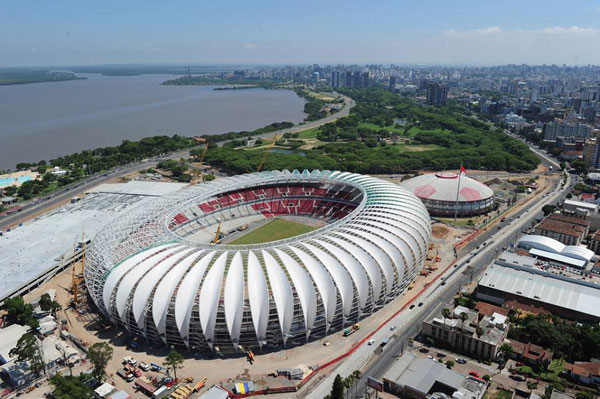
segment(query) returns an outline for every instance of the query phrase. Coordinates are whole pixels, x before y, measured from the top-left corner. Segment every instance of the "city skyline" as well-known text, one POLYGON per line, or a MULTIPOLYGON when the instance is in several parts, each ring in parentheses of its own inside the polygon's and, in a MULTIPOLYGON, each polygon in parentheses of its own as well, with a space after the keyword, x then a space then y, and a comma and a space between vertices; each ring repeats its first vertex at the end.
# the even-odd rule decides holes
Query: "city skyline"
POLYGON ((600 64, 600 54, 592 50, 592 44, 600 40, 600 2, 579 0, 568 4, 559 1, 505 2, 501 8, 490 1, 467 1, 460 4, 431 1, 415 4, 403 4, 387 1, 366 4, 358 2, 327 2, 279 3, 272 1, 253 3, 236 2, 225 4, 214 2, 199 4, 187 0, 174 4, 133 1, 123 5, 113 2, 94 4, 67 1, 60 4, 37 2, 33 5, 6 4, 0 12, 0 35, 11 38, 0 46, 0 67, 146 63, 238 64, 355 64, 376 63, 458 65, 539 64, 558 64, 577 65, 600 64))

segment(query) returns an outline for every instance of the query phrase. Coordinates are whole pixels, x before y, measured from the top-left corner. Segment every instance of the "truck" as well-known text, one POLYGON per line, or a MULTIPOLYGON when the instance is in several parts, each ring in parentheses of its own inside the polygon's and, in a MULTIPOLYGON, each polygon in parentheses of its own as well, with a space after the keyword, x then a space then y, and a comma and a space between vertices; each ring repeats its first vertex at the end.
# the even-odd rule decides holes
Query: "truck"
POLYGON ((360 329, 360 324, 358 323, 356 323, 352 325, 352 326, 345 329, 343 335, 345 337, 349 336, 354 333, 360 329))

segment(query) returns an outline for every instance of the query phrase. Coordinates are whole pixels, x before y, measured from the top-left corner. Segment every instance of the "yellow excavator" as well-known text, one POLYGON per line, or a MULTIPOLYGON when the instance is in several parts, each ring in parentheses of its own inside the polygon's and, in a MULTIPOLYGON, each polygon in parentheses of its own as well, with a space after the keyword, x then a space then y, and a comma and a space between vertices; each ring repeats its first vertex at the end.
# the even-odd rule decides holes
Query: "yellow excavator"
POLYGON ((212 242, 212 244, 216 244, 219 242, 221 230, 222 220, 219 220, 219 223, 216 232, 215 237, 212 242))

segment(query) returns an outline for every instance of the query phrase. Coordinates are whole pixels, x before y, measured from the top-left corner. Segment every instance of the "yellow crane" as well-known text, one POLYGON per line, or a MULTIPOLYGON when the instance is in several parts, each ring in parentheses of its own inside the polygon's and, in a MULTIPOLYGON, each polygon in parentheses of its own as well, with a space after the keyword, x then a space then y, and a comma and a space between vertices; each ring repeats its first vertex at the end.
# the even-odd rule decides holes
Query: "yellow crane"
POLYGON ((219 239, 219 237, 221 229, 222 220, 219 220, 219 223, 216 232, 215 237, 212 242, 212 244, 214 244, 218 243, 219 239))
POLYGON ((78 275, 76 271, 77 263, 75 260, 72 264, 72 283, 73 303, 76 308, 79 299, 78 297, 79 283, 83 280, 84 276, 84 266, 85 262, 86 248, 85 235, 82 230, 82 245, 81 268, 81 274, 78 275))
POLYGON ((266 150, 264 155, 257 167, 257 172, 260 172, 272 148, 274 147, 280 136, 281 135, 273 135, 273 140, 270 144, 266 146, 266 150))

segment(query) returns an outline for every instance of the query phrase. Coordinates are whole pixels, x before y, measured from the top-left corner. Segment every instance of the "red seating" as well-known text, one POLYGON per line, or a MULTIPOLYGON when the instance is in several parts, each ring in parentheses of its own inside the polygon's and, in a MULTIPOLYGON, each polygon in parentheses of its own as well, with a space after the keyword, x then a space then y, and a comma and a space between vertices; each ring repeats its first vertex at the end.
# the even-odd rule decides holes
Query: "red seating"
POLYGON ((177 224, 181 224, 187 222, 189 219, 185 216, 181 214, 177 214, 174 218, 175 223, 177 224))

